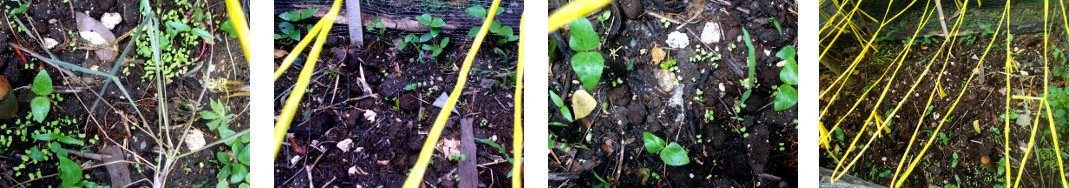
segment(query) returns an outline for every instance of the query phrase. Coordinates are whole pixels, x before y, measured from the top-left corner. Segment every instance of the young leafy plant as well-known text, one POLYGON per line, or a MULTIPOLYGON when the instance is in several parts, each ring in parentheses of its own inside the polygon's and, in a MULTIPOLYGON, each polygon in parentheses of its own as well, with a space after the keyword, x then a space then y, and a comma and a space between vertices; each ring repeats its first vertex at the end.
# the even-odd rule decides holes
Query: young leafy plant
MULTIPOLYGON (((247 186, 249 182, 249 172, 250 148, 247 147, 250 140, 249 134, 246 134, 237 139, 233 139, 225 142, 230 148, 233 155, 236 160, 232 160, 230 156, 223 152, 217 152, 216 155, 221 167, 217 175, 219 182, 217 186, 227 187, 231 184, 239 184, 243 186, 247 186)), ((236 134, 235 131, 228 128, 229 120, 235 116, 234 114, 229 114, 229 107, 224 103, 213 99, 210 101, 211 111, 205 110, 200 112, 201 117, 206 120, 212 120, 208 123, 209 129, 214 130, 223 138, 236 134)))
POLYGON ((666 145, 664 140, 656 136, 649 132, 644 132, 643 137, 644 145, 648 153, 653 154, 659 152, 659 156, 665 164, 673 166, 680 166, 688 164, 690 161, 686 150, 682 146, 677 143, 673 142, 669 143, 666 145))
MULTIPOLYGON (((498 44, 503 44, 508 42, 517 41, 519 36, 514 34, 514 30, 512 27, 503 25, 497 20, 493 20, 487 31, 501 37, 495 42, 498 44)), ((474 17, 485 18, 487 14, 487 10, 480 6, 476 5, 469 8, 465 10, 468 14, 474 17)), ((475 37, 478 33, 482 26, 477 26, 470 29, 468 33, 469 37, 475 37)), ((499 7, 495 15, 501 14, 505 9, 499 7)))
POLYGON ((587 90, 594 90, 601 77, 604 66, 604 59, 600 53, 593 50, 599 45, 600 41, 589 20, 583 19, 577 19, 569 24, 571 35, 569 39, 569 46, 574 52, 579 52, 572 57, 571 61, 573 69, 587 90))
POLYGON ((411 34, 404 36, 404 42, 398 45, 397 48, 401 50, 405 49, 408 45, 419 46, 423 52, 428 52, 431 54, 419 53, 419 61, 424 63, 424 59, 435 59, 444 49, 448 45, 450 38, 445 37, 435 44, 432 40, 438 36, 441 30, 447 23, 442 18, 434 17, 427 13, 415 17, 421 24, 431 28, 429 32, 419 36, 411 34))
POLYGON ((797 91, 793 86, 798 84, 797 79, 798 79, 797 72, 796 52, 794 46, 788 45, 777 52, 776 56, 786 61, 780 73, 780 80, 784 83, 777 88, 776 96, 774 104, 774 108, 777 112, 794 106, 798 102, 797 91))
POLYGON ((278 25, 281 34, 275 34, 275 39, 289 38, 293 40, 300 40, 301 33, 297 28, 292 22, 297 22, 303 20, 312 16, 319 9, 312 8, 302 10, 297 10, 285 12, 279 15, 279 19, 280 18, 289 22, 280 22, 278 25))
POLYGON ((31 86, 31 90, 38 96, 32 99, 30 104, 31 108, 31 115, 33 116, 33 120, 39 123, 43 122, 48 114, 50 110, 52 102, 48 96, 52 94, 53 90, 53 84, 49 74, 43 70, 38 73, 33 82, 31 86))
POLYGON ((561 109, 561 113, 565 119, 571 122, 573 121, 571 112, 567 106, 565 106, 563 100, 554 92, 549 90, 550 96, 555 105, 559 107, 561 109))

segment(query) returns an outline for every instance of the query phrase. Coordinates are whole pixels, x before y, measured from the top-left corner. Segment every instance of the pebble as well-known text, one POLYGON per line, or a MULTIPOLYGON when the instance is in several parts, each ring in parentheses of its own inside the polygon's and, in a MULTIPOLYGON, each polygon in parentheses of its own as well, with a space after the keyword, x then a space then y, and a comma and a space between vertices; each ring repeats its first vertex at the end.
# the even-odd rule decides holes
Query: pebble
POLYGON ((44 44, 47 49, 52 49, 60 43, 56 40, 52 38, 44 38, 44 44))
POLYGON ((101 18, 101 22, 105 27, 109 29, 109 30, 114 29, 115 26, 122 21, 122 19, 119 13, 104 13, 101 18))
POLYGON ((676 79, 676 75, 672 72, 667 70, 661 69, 657 69, 654 74, 657 79, 657 83, 659 88, 663 91, 671 91, 677 86, 676 79))
POLYGON ((666 43, 671 47, 677 49, 684 48, 689 45, 689 40, 687 35, 679 32, 678 31, 674 31, 668 35, 668 40, 667 38, 666 43))
POLYGON ((715 43, 719 43, 722 37, 720 33, 720 26, 718 23, 714 22, 707 22, 704 28, 703 29, 701 36, 701 41, 706 44, 715 43))

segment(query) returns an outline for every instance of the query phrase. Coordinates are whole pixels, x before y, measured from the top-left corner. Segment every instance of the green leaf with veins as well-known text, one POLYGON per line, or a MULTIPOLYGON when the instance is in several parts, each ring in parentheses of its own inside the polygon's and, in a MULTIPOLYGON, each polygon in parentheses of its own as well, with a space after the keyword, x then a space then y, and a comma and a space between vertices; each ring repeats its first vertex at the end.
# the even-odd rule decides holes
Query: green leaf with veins
POLYGON ((786 62, 780 73, 780 80, 784 83, 788 85, 798 85, 797 81, 798 77, 796 57, 796 52, 794 46, 788 45, 775 54, 780 58, 785 60, 786 62))
POLYGON ((649 132, 645 132, 644 131, 643 136, 644 145, 647 151, 651 154, 656 153, 664 149, 665 145, 665 141, 649 132))
POLYGON ((569 39, 569 47, 574 51, 579 52, 583 52, 592 50, 596 48, 599 44, 600 40, 593 28, 589 20, 583 19, 577 19, 569 24, 571 35, 569 39))
POLYGON ((776 96, 774 104, 774 108, 777 112, 794 106, 798 102, 797 95, 797 90, 790 85, 784 84, 778 87, 779 90, 776 96))
POLYGON ((573 56, 571 61, 573 69, 587 90, 593 91, 600 79, 604 68, 604 60, 601 53, 596 52, 582 52, 573 56))
POLYGON ((672 142, 667 145, 660 153, 660 157, 665 164, 672 166, 680 166, 688 164, 690 161, 687 155, 687 151, 683 148, 678 143, 672 142))
POLYGON ((49 75, 47 71, 41 70, 35 77, 32 86, 31 84, 31 89, 35 94, 40 95, 50 95, 53 91, 53 85, 52 80, 49 75))

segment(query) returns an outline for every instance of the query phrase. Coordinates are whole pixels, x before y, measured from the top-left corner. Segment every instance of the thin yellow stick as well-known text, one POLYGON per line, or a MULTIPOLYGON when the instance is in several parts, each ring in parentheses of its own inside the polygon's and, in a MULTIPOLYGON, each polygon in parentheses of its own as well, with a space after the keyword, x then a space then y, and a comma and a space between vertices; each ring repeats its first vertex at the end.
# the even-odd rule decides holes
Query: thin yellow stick
POLYGON ((294 48, 287 56, 279 67, 274 73, 274 77, 273 80, 276 80, 282 76, 300 54, 310 41, 318 36, 318 34, 324 24, 325 19, 320 19, 305 36, 294 48))
MULTIPOLYGON (((471 67, 471 63, 474 59, 493 19, 495 14, 487 14, 483 24, 478 33, 467 55, 459 73, 456 84, 447 101, 439 113, 431 129, 418 157, 416 164, 410 172, 403 186, 406 188, 415 188, 420 187, 421 182, 426 170, 428 164, 434 151, 434 147, 439 139, 445 123, 447 122, 451 112, 465 85, 469 71, 471 67)), ((497 11, 500 0, 494 0, 488 12, 492 13, 497 11)))
POLYGON ((277 156, 282 143, 285 139, 285 135, 291 123, 303 96, 306 92, 317 62, 317 59, 322 49, 323 44, 337 16, 342 0, 335 0, 333 7, 324 18, 324 29, 320 32, 316 42, 310 51, 306 62, 290 95, 287 99, 279 118, 275 125, 274 138, 275 144, 273 156, 277 156))
POLYGON ((520 24, 520 36, 518 50, 518 55, 515 92, 514 96, 514 134, 513 138, 514 162, 512 170, 512 183, 513 187, 522 187, 522 175, 523 141, 523 133, 522 112, 523 96, 522 98, 524 83, 523 85, 524 71, 524 35, 525 37, 524 24, 525 16, 522 16, 520 24))

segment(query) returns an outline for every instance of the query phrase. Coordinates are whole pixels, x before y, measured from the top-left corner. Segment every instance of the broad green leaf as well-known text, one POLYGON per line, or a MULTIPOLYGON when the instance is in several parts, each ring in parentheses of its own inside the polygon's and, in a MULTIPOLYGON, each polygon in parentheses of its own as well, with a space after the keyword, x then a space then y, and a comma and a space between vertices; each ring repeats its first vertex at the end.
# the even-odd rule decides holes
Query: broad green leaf
POLYGON ((38 95, 50 95, 53 90, 53 85, 52 80, 49 75, 47 71, 41 70, 36 76, 31 87, 34 93, 38 95))
POLYGON ((39 123, 44 121, 46 117, 50 110, 51 101, 47 97, 43 97, 39 96, 32 99, 30 104, 31 106, 31 114, 33 115, 33 119, 39 123))
POLYGON ((228 182, 225 180, 221 180, 217 183, 216 188, 229 188, 229 182, 228 182))
POLYGON ((569 47, 574 51, 579 52, 583 52, 592 50, 598 46, 600 40, 593 28, 589 20, 583 19, 577 19, 569 24, 571 35, 569 39, 569 47))
POLYGON ((318 12, 318 9, 314 8, 308 8, 310 9, 306 9, 301 12, 301 19, 304 19, 310 17, 315 13, 318 12))
POLYGON ((184 32, 186 31, 190 31, 191 27, 186 24, 179 22, 170 21, 165 24, 170 28, 175 30, 184 32))
POLYGON ((688 164, 690 161, 686 150, 678 144, 674 142, 668 144, 660 154, 662 161, 666 164, 672 166, 680 166, 688 164))
POLYGON ((601 53, 596 52, 582 52, 573 56, 571 61, 573 69, 587 90, 593 90, 599 82, 604 68, 604 60, 601 53))
POLYGON ((784 83, 788 85, 797 85, 797 69, 796 52, 793 46, 788 45, 779 51, 776 56, 787 61, 780 73, 780 80, 784 83))
POLYGON ((234 29, 233 25, 229 19, 223 23, 222 22, 222 26, 220 26, 220 29, 227 32, 229 38, 235 38, 237 37, 237 33, 234 29))
POLYGON ((480 6, 472 6, 465 10, 467 13, 475 17, 485 17, 486 15, 487 10, 484 8, 480 6))
POLYGON ((311 9, 306 9, 302 11, 297 11, 299 10, 285 12, 279 15, 279 17, 285 20, 290 21, 299 21, 312 16, 314 13, 318 11, 318 9, 310 8, 311 9))
POLYGON ((797 90, 789 85, 784 84, 779 87, 779 91, 776 97, 774 104, 774 110, 779 111, 789 108, 793 106, 798 102, 797 95, 797 90))
MULTIPOLYGON (((239 163, 240 161, 242 164, 249 165, 250 163, 250 153, 249 153, 251 149, 247 147, 244 147, 240 152, 236 153, 239 163)), ((247 134, 245 135, 249 135, 251 134, 247 134)))
POLYGON ((597 105, 597 101, 588 93, 584 90, 578 90, 574 92, 572 99, 572 109, 575 109, 575 119, 581 119, 587 116, 595 109, 597 105))
POLYGON ((644 131, 643 136, 644 145, 647 151, 651 154, 656 153, 664 149, 665 145, 665 141, 649 132, 645 132, 644 131))
POLYGON ((235 163, 231 165, 232 170, 232 174, 230 177, 230 182, 240 182, 244 180, 245 176, 247 176, 249 172, 248 173, 248 169, 245 165, 237 163, 235 163))
POLYGON ((191 32, 191 33, 205 39, 211 40, 215 39, 214 38, 211 33, 202 29, 198 28, 193 28, 191 32))
POLYGON ((231 169, 229 165, 223 165, 223 166, 217 174, 217 179, 221 181, 226 180, 226 178, 230 176, 231 172, 231 169))
POLYGON ((33 159, 35 161, 40 161, 45 159, 45 155, 44 152, 43 152, 35 146, 36 147, 34 147, 30 149, 29 158, 33 159))
POLYGON ((58 169, 59 173, 59 177, 61 180, 61 187, 74 187, 78 183, 82 181, 83 172, 81 168, 78 164, 71 160, 66 157, 56 157, 60 159, 58 169))
POLYGON ((250 185, 247 183, 243 183, 239 185, 239 188, 250 188, 250 185))
POLYGON ((217 160, 221 163, 225 164, 229 164, 230 162, 230 157, 223 152, 216 152, 217 157, 216 161, 217 160))
POLYGON ((443 48, 449 44, 450 40, 449 36, 444 38, 439 42, 439 48, 443 48))

